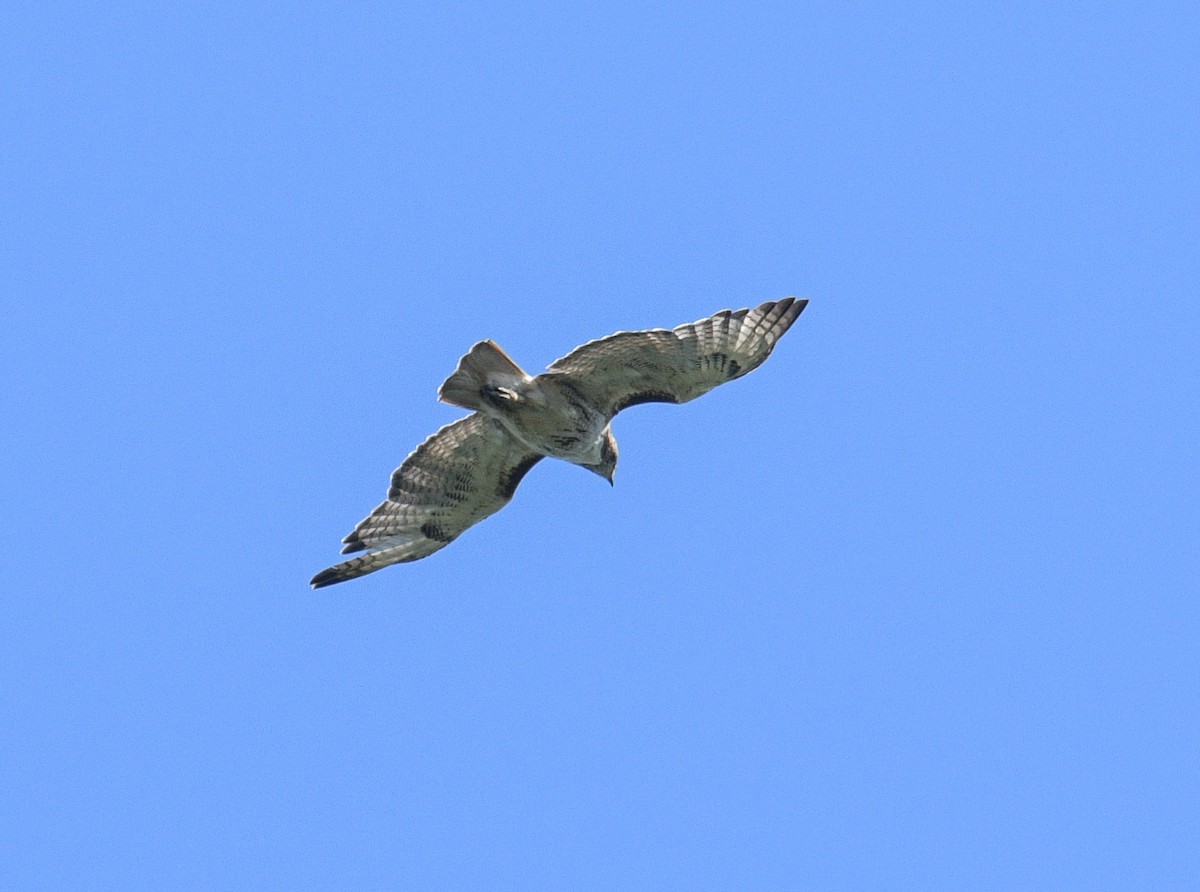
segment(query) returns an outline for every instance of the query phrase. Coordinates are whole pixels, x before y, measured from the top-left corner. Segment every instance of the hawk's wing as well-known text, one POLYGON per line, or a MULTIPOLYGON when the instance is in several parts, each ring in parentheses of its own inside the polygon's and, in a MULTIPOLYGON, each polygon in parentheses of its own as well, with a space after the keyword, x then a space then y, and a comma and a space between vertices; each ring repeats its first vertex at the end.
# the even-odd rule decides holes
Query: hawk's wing
POLYGON ((394 563, 414 561, 439 550, 471 526, 502 508, 511 498, 524 474, 543 456, 533 452, 509 434, 500 423, 477 412, 440 429, 417 448, 392 475, 388 497, 344 539, 343 554, 366 550, 365 554, 322 571, 310 581, 315 589, 369 573, 394 563))
POLYGON ((629 406, 646 402, 682 403, 702 395, 722 383, 744 375, 761 365, 809 301, 789 298, 760 305, 757 309, 724 310, 710 317, 669 330, 661 329, 619 333, 582 345, 549 367, 548 374, 564 376, 592 405, 612 415, 629 406))

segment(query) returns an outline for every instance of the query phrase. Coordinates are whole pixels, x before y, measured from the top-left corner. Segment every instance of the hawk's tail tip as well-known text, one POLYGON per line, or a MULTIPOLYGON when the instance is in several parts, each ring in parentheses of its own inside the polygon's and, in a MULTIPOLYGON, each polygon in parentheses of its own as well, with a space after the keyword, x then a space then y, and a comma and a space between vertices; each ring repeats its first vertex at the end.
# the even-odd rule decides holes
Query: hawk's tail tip
POLYGON ((476 344, 460 361, 455 371, 440 387, 438 394, 440 400, 464 408, 479 410, 482 405, 481 391, 486 385, 509 386, 528 377, 524 371, 494 342, 488 340, 476 344))

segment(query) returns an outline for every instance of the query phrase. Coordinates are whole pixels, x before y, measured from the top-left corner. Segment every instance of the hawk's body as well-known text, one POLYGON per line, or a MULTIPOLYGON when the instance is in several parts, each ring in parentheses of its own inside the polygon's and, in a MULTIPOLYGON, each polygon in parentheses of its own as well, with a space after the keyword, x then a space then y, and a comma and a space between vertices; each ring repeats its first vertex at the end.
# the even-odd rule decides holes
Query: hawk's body
POLYGON ((531 379, 494 342, 485 341, 476 345, 460 362, 458 369, 439 389, 439 398, 454 405, 477 410, 501 422, 514 437, 537 453, 592 467, 601 464, 603 444, 611 416, 589 402, 567 375, 546 373, 531 379))
POLYGON ((524 474, 546 455, 581 465, 612 482, 618 455, 610 421, 622 409, 644 402, 683 403, 759 367, 808 302, 787 298, 751 309, 724 312, 675 329, 622 332, 583 345, 532 378, 490 340, 476 344, 438 391, 441 400, 476 411, 431 435, 393 474, 387 498, 345 538, 343 553, 366 553, 315 575, 311 584, 318 588, 369 573, 391 564, 416 560, 439 550, 475 523, 496 512, 509 501, 524 474))

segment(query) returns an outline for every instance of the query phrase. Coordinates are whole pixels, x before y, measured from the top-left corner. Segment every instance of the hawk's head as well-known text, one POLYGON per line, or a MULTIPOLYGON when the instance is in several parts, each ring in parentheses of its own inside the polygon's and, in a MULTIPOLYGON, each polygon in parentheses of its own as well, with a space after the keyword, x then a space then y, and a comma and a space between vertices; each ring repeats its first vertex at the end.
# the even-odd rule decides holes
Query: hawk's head
POLYGON ((612 434, 611 429, 606 427, 604 431, 601 447, 601 461, 595 465, 584 465, 590 470, 607 480, 612 485, 618 459, 618 453, 617 444, 612 434))

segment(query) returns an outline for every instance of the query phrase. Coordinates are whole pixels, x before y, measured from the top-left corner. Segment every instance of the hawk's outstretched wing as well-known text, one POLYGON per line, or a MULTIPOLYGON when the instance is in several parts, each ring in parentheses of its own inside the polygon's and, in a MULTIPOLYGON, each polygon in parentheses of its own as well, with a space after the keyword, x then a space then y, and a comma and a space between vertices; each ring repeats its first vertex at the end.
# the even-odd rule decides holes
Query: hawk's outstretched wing
POLYGON ((360 556, 320 572, 310 581, 314 589, 370 573, 394 563, 413 561, 439 550, 473 525, 507 505, 524 474, 543 456, 528 449, 504 429, 502 424, 477 412, 440 429, 419 446, 393 474, 387 498, 344 539, 343 553, 367 552, 360 556))
POLYGON ((619 333, 582 345, 549 367, 547 374, 564 376, 589 403, 611 415, 633 405, 646 402, 684 403, 723 383, 744 375, 761 365, 809 301, 788 298, 775 302, 766 302, 755 309, 725 310, 710 317, 669 330, 661 329, 619 333))

